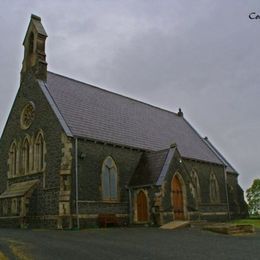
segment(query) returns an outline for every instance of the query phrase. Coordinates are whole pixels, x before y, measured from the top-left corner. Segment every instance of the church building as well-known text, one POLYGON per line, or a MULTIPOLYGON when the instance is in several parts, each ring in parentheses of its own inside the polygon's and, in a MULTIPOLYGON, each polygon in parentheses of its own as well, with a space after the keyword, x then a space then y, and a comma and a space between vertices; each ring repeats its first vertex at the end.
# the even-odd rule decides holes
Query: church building
POLYGON ((97 226, 103 222, 121 225, 143 224, 159 226, 175 220, 207 221, 223 221, 247 215, 247 209, 242 190, 238 183, 238 173, 207 138, 202 138, 186 119, 181 109, 176 113, 169 111, 48 71, 47 66, 45 48, 47 34, 38 16, 32 15, 24 40, 24 56, 20 78, 20 86, 0 140, 0 227, 40 227, 65 228, 97 226))

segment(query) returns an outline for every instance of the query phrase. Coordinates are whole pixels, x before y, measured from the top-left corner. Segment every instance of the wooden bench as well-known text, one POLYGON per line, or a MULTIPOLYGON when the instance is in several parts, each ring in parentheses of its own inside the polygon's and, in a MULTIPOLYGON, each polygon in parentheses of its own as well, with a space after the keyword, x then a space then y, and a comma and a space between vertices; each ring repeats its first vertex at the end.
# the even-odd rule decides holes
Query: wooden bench
POLYGON ((111 225, 117 226, 119 225, 118 218, 117 220, 116 214, 104 214, 102 213, 98 215, 98 223, 100 227, 107 227, 108 224, 113 224, 111 225))

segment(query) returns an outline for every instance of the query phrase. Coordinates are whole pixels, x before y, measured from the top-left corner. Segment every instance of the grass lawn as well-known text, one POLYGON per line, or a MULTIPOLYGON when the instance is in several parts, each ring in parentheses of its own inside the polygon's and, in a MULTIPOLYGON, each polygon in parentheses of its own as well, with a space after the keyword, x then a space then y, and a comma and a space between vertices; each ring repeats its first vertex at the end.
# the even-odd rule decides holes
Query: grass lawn
POLYGON ((232 221, 232 223, 237 224, 251 224, 255 226, 256 228, 260 228, 260 218, 250 218, 246 219, 240 219, 232 221))

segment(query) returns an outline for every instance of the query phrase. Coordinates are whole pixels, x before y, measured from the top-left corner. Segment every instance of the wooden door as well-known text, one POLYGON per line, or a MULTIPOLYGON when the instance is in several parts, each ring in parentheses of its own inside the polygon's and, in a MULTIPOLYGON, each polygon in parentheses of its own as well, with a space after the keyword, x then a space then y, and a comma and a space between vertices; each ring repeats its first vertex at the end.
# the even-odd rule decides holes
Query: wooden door
POLYGON ((148 211, 147 202, 147 198, 144 192, 142 191, 140 191, 137 196, 137 218, 138 222, 147 222, 148 220, 148 211))
POLYGON ((183 200, 183 196, 182 187, 179 178, 175 175, 172 182, 172 196, 175 220, 184 220, 184 213, 183 200))

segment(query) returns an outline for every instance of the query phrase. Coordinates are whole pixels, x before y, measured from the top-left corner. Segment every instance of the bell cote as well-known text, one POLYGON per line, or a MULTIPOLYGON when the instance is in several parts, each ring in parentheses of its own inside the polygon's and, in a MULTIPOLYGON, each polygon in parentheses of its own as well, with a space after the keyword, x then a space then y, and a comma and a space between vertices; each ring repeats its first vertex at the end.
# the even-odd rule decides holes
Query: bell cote
POLYGON ((41 22, 41 18, 37 16, 32 14, 28 28, 23 42, 24 50, 24 57, 22 65, 21 76, 21 83, 28 72, 33 72, 37 79, 41 80, 46 81, 47 77, 47 66, 45 50, 45 45, 47 34, 41 22))

